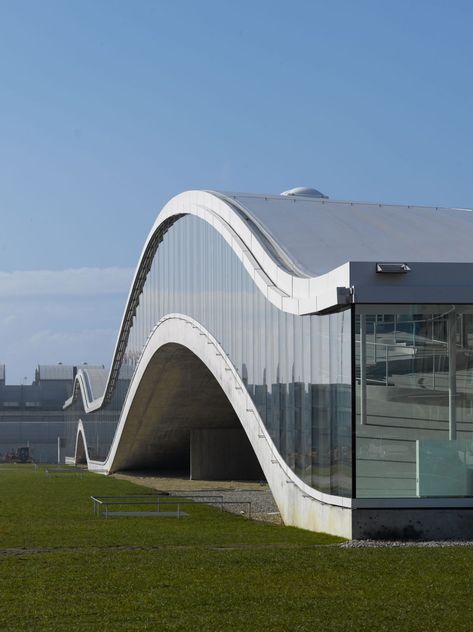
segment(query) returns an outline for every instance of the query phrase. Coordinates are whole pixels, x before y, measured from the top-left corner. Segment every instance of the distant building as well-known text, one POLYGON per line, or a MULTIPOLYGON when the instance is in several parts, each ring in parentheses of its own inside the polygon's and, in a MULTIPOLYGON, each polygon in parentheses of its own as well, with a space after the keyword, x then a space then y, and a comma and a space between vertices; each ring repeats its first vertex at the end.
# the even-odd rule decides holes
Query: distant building
POLYGON ((35 371, 35 380, 30 384, 10 385, 6 383, 6 368, 4 364, 0 364, 0 452, 3 456, 7 452, 25 446, 29 446, 34 460, 38 462, 58 462, 58 438, 61 450, 60 459, 64 460, 63 450, 67 432, 67 424, 63 410, 64 401, 72 395, 73 383, 78 366, 60 364, 54 365, 38 365, 35 371))

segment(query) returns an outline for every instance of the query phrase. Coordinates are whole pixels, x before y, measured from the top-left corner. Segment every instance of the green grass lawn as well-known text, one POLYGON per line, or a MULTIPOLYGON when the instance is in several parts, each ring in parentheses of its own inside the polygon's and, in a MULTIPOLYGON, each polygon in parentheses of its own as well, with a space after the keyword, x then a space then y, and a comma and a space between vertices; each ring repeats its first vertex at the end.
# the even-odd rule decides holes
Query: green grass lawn
POLYGON ((184 508, 191 515, 182 521, 171 518, 99 518, 93 515, 90 495, 150 492, 129 482, 90 474, 79 477, 49 477, 29 466, 0 466, 0 630, 193 630, 270 631, 393 630, 398 631, 473 630, 473 549, 468 547, 441 549, 344 549, 337 546, 338 539, 297 529, 260 524, 201 505, 184 508))

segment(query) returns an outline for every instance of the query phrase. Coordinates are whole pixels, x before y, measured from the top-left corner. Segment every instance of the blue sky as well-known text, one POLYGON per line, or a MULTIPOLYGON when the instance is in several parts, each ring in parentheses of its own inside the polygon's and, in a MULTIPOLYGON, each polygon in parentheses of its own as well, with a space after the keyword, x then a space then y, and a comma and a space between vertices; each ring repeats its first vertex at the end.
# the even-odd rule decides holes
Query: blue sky
POLYGON ((473 129, 473 2, 466 0, 287 1, 129 0, 0 0, 0 273, 0 340, 10 383, 32 375, 36 362, 109 362, 131 276, 145 238, 158 211, 171 196, 186 189, 200 188, 277 193, 293 186, 314 186, 334 198, 448 206, 473 207, 472 165, 473 129), (88 293, 86 278, 112 284, 103 296, 96 287, 88 293), (78 269, 84 282, 76 292, 65 288, 78 269), (30 290, 21 272, 43 270, 30 290), (64 290, 50 295, 51 278, 64 290), (34 335, 45 343, 35 347, 29 338, 34 335))

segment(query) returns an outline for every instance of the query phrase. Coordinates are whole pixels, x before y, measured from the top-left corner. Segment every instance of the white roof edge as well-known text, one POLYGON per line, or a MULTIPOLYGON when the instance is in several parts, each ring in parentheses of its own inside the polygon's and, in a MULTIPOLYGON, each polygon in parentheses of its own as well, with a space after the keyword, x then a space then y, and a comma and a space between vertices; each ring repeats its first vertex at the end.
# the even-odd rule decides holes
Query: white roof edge
MULTIPOLYGON (((282 311, 300 315, 307 313, 314 313, 337 307, 339 298, 343 296, 344 304, 349 305, 349 269, 347 265, 341 266, 328 274, 312 278, 292 275, 278 265, 242 218, 234 209, 231 200, 225 201, 225 194, 201 190, 192 190, 174 196, 163 208, 157 217, 145 241, 129 292, 119 331, 109 375, 103 396, 93 401, 85 399, 84 404, 88 410, 96 410, 99 402, 101 406, 110 390, 112 376, 117 379, 118 365, 121 360, 121 345, 125 332, 125 325, 132 316, 136 307, 135 300, 140 291, 140 285, 146 275, 146 267, 149 262, 148 253, 155 237, 165 222, 176 220, 180 216, 191 214, 208 222, 228 243, 242 262, 257 286, 266 298, 282 311), (263 271, 264 275, 258 274, 259 269, 263 271), (344 292, 339 292, 337 288, 343 288, 344 292), (243 248, 237 246, 242 243, 243 248)), ((86 378, 80 376, 78 371, 75 382, 75 387, 80 385, 87 393, 86 378)), ((74 396, 63 405, 69 407, 74 400, 74 396)))
POLYGON ((103 404, 106 387, 104 392, 101 396, 94 398, 92 397, 93 393, 90 383, 86 368, 79 368, 74 378, 72 394, 64 403, 63 409, 69 408, 73 403, 80 392, 85 413, 89 413, 99 409, 103 404))
MULTIPOLYGON (((193 215, 209 223, 228 243, 240 260, 263 295, 280 310, 299 315, 324 312, 344 307, 354 302, 353 286, 356 282, 351 271, 351 263, 347 262, 317 276, 287 271, 289 267, 301 270, 296 262, 290 258, 290 254, 251 210, 238 202, 246 194, 226 193, 203 190, 192 190, 175 195, 160 211, 145 241, 129 292, 113 356, 112 365, 100 406, 118 377, 118 370, 139 295, 158 244, 157 237, 160 231, 184 215, 193 215)), ((250 198, 292 200, 279 195, 247 194, 250 198)), ((341 204, 333 199, 316 199, 314 203, 321 205, 341 204)), ((440 210, 444 207, 421 207, 407 206, 404 208, 422 208, 440 210)), ((343 202, 348 205, 366 206, 365 203, 343 202)), ((396 302, 396 296, 390 298, 387 291, 387 302, 396 302)), ((372 295, 376 300, 380 293, 375 291, 372 295)), ((376 279, 377 291, 381 279, 376 279)), ((415 276, 410 273, 407 277, 412 280, 415 276)), ((371 206, 384 206, 367 202, 371 206)), ((86 383, 78 381, 80 385, 86 387, 86 383)), ((94 410, 98 400, 93 403, 94 410)), ((88 402, 87 406, 92 406, 92 402, 88 402)))

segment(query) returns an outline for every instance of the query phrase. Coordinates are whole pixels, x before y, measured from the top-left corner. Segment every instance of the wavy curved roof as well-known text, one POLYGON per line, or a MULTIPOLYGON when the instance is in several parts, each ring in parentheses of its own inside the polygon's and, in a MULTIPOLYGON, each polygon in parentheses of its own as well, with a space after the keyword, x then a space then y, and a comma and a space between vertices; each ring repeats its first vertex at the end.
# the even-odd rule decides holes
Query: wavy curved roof
POLYGON ((86 370, 77 375, 74 391, 76 395, 80 384, 86 412, 97 410, 109 398, 118 377, 120 365, 136 307, 156 250, 170 226, 186 214, 192 214, 211 224, 232 247, 262 293, 282 311, 298 314, 318 313, 337 309, 351 303, 412 303, 473 302, 473 211, 435 207, 402 206, 336 201, 325 198, 302 195, 273 195, 201 191, 188 191, 175 196, 161 210, 146 240, 129 294, 109 374, 101 395, 100 388, 90 386, 92 379, 104 380, 103 376, 89 376, 86 370), (377 275, 375 263, 388 261, 415 264, 411 272, 405 275, 377 275))
MULTIPOLYGON (((66 406, 81 392, 85 413, 94 412, 111 401, 142 291, 157 250, 171 226, 186 215, 193 215, 208 223, 230 246, 264 297, 281 311, 299 315, 345 310, 329 319, 351 315, 345 307, 354 303, 414 303, 473 302, 473 212, 465 210, 350 203, 297 195, 277 196, 191 191, 175 196, 160 212, 145 243, 128 298, 114 354, 110 372, 84 367, 76 375, 73 395, 66 406), (378 274, 376 263, 406 263, 401 274, 378 274)), ((84 423, 78 425, 75 451, 96 471, 109 472, 155 456, 157 449, 164 451, 180 439, 179 424, 170 431, 182 402, 183 409, 180 417, 184 430, 191 419, 178 389, 174 392, 166 378, 179 380, 171 370, 185 370, 186 364, 178 347, 188 350, 202 363, 221 387, 242 425, 278 503, 286 523, 347 535, 351 533, 350 510, 362 501, 317 491, 301 480, 277 449, 243 380, 224 348, 207 328, 188 314, 169 313, 160 315, 158 322, 146 322, 146 332, 150 330, 134 369, 108 456, 102 462, 89 459, 84 423)), ((207 266, 219 266, 219 261, 208 260, 207 266)))
POLYGON ((473 214, 472 210, 337 201, 318 197, 228 193, 217 194, 233 201, 267 230, 301 271, 310 276, 322 275, 350 261, 391 261, 404 260, 412 262, 473 262, 473 250, 471 246, 473 235, 473 214))

